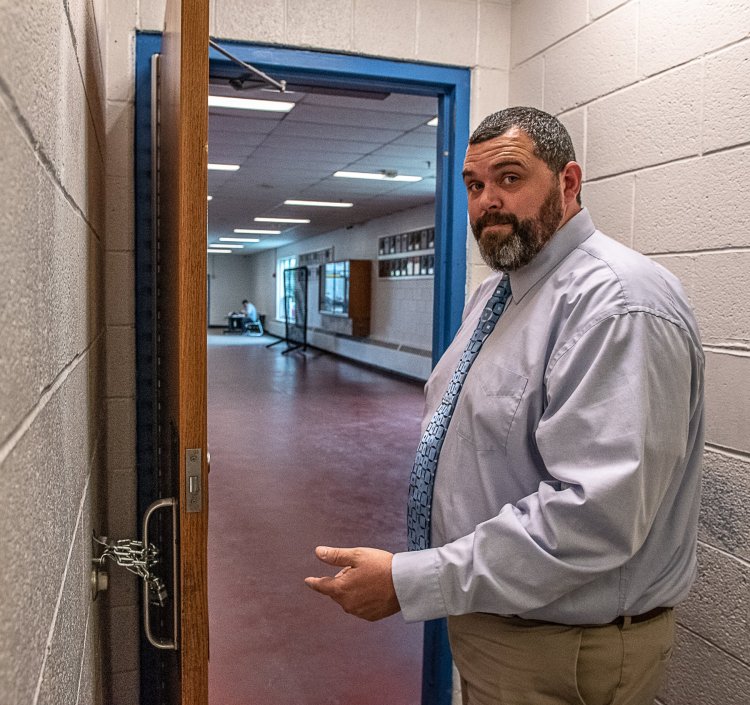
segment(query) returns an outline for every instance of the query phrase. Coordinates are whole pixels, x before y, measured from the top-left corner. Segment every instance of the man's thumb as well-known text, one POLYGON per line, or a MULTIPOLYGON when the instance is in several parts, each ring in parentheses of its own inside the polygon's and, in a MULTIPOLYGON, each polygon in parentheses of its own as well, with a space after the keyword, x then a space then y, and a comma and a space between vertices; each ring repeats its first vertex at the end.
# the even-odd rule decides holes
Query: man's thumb
POLYGON ((343 567, 353 565, 354 561, 354 552, 352 549, 325 547, 327 546, 318 546, 315 550, 316 556, 322 561, 330 565, 343 567))

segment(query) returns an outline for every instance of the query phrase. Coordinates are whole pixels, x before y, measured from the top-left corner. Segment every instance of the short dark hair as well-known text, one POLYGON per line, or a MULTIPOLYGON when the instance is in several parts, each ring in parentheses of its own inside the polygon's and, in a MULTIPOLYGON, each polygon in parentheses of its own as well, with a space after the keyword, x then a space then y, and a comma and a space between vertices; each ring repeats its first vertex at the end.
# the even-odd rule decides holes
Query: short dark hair
MULTIPOLYGON (((560 174, 567 163, 576 160, 575 151, 569 133, 559 120, 550 114, 532 107, 517 106, 498 111, 486 117, 471 135, 469 144, 477 144, 501 136, 515 126, 527 134, 534 144, 534 154, 544 162, 554 174, 560 174)), ((580 193, 577 200, 580 204, 580 193)))

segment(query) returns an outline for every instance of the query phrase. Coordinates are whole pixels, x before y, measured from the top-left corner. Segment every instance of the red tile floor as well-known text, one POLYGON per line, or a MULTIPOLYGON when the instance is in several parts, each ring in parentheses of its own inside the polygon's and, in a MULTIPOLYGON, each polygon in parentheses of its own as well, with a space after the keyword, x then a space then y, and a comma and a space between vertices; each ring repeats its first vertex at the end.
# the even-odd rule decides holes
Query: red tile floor
POLYGON ((374 372, 319 352, 281 354, 284 344, 267 349, 268 338, 209 335, 209 446, 211 455, 209 543, 210 705, 418 705, 420 697, 422 625, 405 623, 399 614, 372 625, 345 614, 336 604, 305 587, 303 577, 333 573, 312 556, 316 544, 352 546, 371 545, 392 550, 405 549, 405 500, 410 467, 418 440, 422 401, 421 385, 374 372))

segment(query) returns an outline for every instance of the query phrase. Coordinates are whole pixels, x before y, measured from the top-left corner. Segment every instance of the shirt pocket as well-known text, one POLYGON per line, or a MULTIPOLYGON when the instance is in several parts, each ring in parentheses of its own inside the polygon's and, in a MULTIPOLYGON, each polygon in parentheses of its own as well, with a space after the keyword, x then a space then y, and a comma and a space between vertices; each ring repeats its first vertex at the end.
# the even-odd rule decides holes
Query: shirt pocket
POLYGON ((478 361, 473 365, 460 394, 456 422, 456 429, 459 436, 480 451, 500 451, 505 452, 510 431, 528 382, 526 377, 486 360, 478 361))

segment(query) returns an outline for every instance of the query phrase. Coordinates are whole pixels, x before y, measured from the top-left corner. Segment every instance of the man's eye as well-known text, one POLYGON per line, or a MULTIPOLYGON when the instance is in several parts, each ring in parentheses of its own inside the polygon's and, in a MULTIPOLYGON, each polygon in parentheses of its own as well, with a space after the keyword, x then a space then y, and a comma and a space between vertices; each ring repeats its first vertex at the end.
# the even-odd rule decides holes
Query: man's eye
POLYGON ((508 174, 503 176, 502 182, 505 183, 511 184, 517 182, 519 178, 517 175, 512 174, 508 174))
POLYGON ((467 190, 471 192, 477 192, 481 190, 482 186, 482 184, 476 182, 472 182, 467 185, 467 190))

